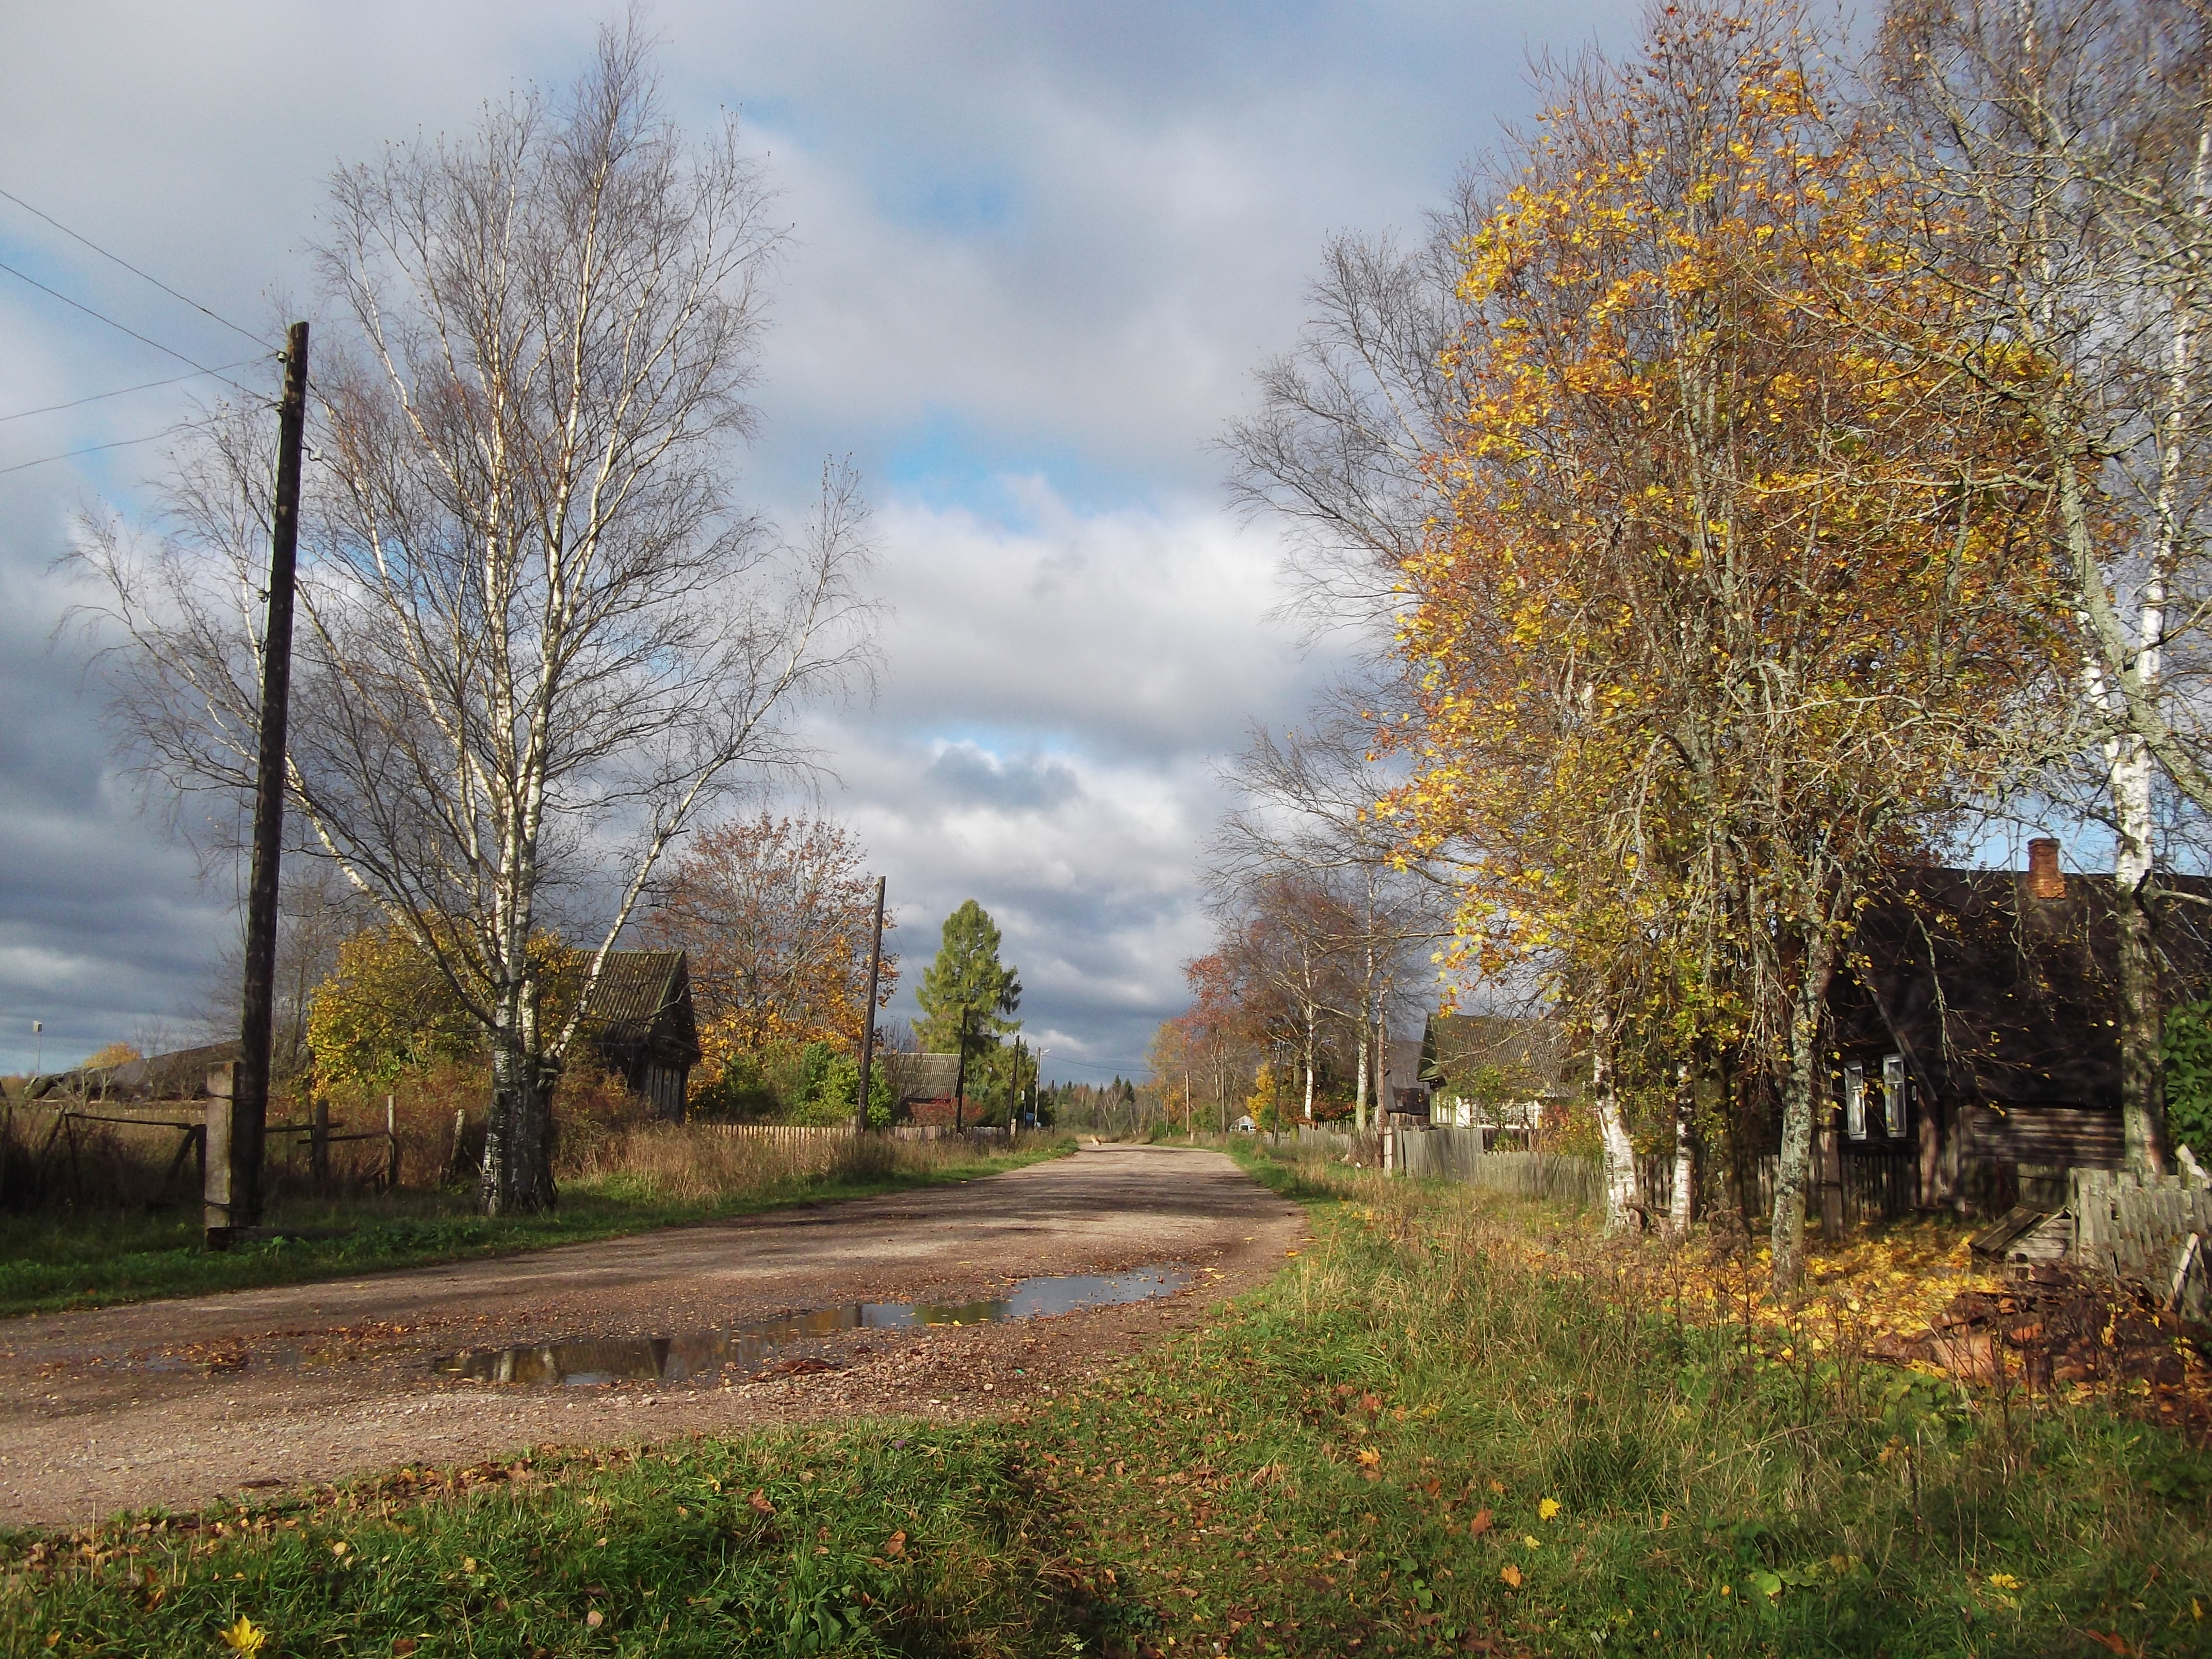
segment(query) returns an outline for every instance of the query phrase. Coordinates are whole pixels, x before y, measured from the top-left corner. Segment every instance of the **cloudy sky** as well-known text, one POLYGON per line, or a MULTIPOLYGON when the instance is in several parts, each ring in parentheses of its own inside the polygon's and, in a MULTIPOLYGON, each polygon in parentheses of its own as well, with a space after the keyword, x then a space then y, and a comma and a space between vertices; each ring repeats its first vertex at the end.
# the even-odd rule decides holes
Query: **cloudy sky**
MULTIPOLYGON (((867 480, 890 620, 880 696, 815 722, 836 776, 827 797, 887 875, 908 959, 927 957, 945 912, 974 896, 1000 921, 1029 989, 1023 1012, 1054 1076, 1099 1079, 1138 1066, 1152 1025, 1182 1006, 1180 965, 1206 939, 1194 899, 1195 852, 1220 805, 1212 769, 1253 718, 1284 725, 1331 665, 1268 616, 1279 596, 1274 535, 1227 511, 1210 440, 1249 404, 1254 366, 1295 338, 1322 238, 1334 229, 1414 228, 1464 161, 1530 109, 1529 56, 1627 40, 1635 9, 1622 0, 1462 0, 1462 3, 659 3, 651 9, 671 108, 696 127, 732 106, 775 179, 796 237, 780 273, 748 491, 770 514, 795 522, 823 455, 849 453, 867 480)), ((178 1030, 201 1004, 215 950, 234 931, 234 878, 204 880, 111 759, 98 666, 66 615, 85 595, 52 566, 85 511, 144 512, 167 428, 204 380, 75 403, 186 372, 181 362, 28 284, 27 276, 201 364, 222 367, 253 354, 239 336, 0 198, 0 1069, 29 1065, 37 1018, 49 1067, 108 1041, 178 1030)), ((466 130, 483 100, 578 72, 609 3, 7 4, 0 69, 0 187, 215 312, 260 329, 313 289, 303 255, 329 172, 394 138, 466 130)))

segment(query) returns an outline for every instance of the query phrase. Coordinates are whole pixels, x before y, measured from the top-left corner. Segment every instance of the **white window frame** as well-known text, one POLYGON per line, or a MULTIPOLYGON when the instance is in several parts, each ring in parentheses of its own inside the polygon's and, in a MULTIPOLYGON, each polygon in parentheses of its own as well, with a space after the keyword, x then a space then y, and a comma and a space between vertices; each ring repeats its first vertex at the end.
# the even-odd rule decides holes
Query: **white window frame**
POLYGON ((1903 1056, 1899 1053, 1885 1055, 1883 1061, 1883 1111, 1886 1132, 1892 1138, 1902 1138, 1906 1133, 1910 1097, 1910 1083, 1903 1056))
POLYGON ((1846 1064, 1844 1073, 1844 1099, 1846 1135, 1852 1140, 1864 1140, 1867 1137, 1866 1095, 1864 1067, 1860 1062, 1853 1061, 1846 1064))

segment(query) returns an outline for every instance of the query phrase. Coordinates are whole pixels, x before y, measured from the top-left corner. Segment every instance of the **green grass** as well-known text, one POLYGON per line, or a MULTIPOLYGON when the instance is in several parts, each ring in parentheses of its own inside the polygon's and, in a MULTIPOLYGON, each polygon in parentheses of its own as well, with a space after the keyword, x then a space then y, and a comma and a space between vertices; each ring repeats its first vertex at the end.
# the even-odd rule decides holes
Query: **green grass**
POLYGON ((1311 1202, 1318 1243, 1212 1322, 1019 1419, 948 1428, 879 1421, 673 1444, 640 1455, 541 1452, 527 1462, 428 1479, 416 1471, 247 1510, 122 1522, 93 1534, 0 1542, 0 1648, 37 1654, 204 1654, 241 1613, 271 1632, 264 1653, 1118 1655, 1455 1653, 1976 1656, 2204 1653, 2212 1587, 2212 1464, 2167 1432, 2094 1409, 1997 1411, 1942 1382, 1879 1367, 1763 1361, 1734 1333, 1638 1300, 1562 1218, 1421 1187, 1301 1176, 1258 1161, 1273 1183, 1311 1202))
POLYGON ((1066 1154, 1072 1140, 915 1170, 903 1170, 864 1179, 834 1176, 791 1181, 763 1190, 704 1201, 669 1202, 620 1177, 598 1187, 564 1185, 557 1209, 546 1215, 487 1218, 473 1212, 472 1194, 458 1191, 371 1195, 326 1202, 295 1200, 276 1206, 269 1222, 287 1233, 216 1254, 204 1249, 197 1206, 150 1214, 105 1212, 40 1212, 0 1216, 0 1317, 274 1285, 300 1283, 597 1240, 662 1227, 965 1181, 1066 1154))

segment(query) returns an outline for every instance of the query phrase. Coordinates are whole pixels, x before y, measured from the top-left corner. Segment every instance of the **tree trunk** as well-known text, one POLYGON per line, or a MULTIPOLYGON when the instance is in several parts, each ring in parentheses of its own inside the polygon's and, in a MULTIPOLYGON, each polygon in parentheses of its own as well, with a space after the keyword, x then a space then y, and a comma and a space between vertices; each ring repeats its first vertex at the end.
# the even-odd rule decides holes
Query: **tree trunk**
POLYGON ((1625 1126, 1614 1086, 1610 1053, 1610 1015, 1601 1012, 1594 1015, 1592 1024, 1593 1094, 1596 1105, 1601 1134, 1605 1193, 1604 1225, 1609 1233, 1628 1227, 1637 1198, 1634 1148, 1625 1126))
POLYGON ((2152 869, 2152 758, 2142 739, 2130 735, 2114 744, 2112 773, 2115 823, 2114 876, 2119 991, 2123 1124, 2127 1168, 2140 1173, 2165 1173, 2166 1159, 2161 1041, 2163 1008, 2151 922, 2143 898, 2152 869))
POLYGON ((553 1207, 556 1198, 551 1176, 552 1133, 550 1087, 539 1067, 509 1042, 495 1041, 492 1058, 493 1084, 480 1182, 480 1207, 487 1216, 532 1213, 553 1207))
POLYGON ((1304 1120, 1312 1121, 1315 1095, 1316 1045, 1316 1013, 1310 1005, 1306 1012, 1305 1038, 1304 1060, 1304 1120))
POLYGON ((1804 1225, 1822 1017, 1833 966, 1833 944, 1826 927, 1818 921, 1808 930, 1800 986, 1792 1001, 1789 1036, 1789 1067, 1784 1091, 1783 1130, 1771 1222, 1771 1285, 1778 1296, 1793 1291, 1802 1279, 1804 1263, 1804 1225))
POLYGON ((1686 1235, 1693 1218, 1693 1192, 1695 1177, 1694 1094, 1686 1067, 1679 1079, 1675 1101, 1673 1183, 1669 1217, 1669 1227, 1677 1237, 1686 1235))
POLYGON ((1357 1063, 1358 1070, 1355 1085, 1355 1127, 1364 1131, 1367 1125, 1368 1080, 1368 1042, 1363 1022, 1363 1028, 1358 1044, 1357 1063))

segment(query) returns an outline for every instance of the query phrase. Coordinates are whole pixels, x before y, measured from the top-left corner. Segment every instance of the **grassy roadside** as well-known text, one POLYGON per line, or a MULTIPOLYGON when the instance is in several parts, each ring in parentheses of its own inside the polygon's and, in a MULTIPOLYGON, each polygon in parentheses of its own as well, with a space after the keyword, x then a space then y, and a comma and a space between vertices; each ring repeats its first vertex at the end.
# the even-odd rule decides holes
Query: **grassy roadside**
POLYGON ((156 1215, 39 1213, 0 1218, 0 1317, 349 1276, 598 1240, 665 1227, 968 1181, 1066 1154, 1075 1143, 1066 1139, 1011 1152, 854 1174, 799 1175, 739 1194, 669 1200, 646 1184, 623 1179, 563 1183, 560 1206, 550 1215, 490 1218, 474 1213, 468 1194, 405 1192, 388 1200, 374 1194, 322 1204, 299 1200, 280 1206, 270 1222, 284 1234, 215 1255, 203 1248, 197 1210, 182 1208, 156 1215))
POLYGON ((951 1427, 878 1421, 591 1455, 547 1449, 495 1468, 402 1474, 257 1507, 0 1544, 0 1649, 67 1654, 208 1653, 241 1615, 266 1638, 261 1653, 1110 1655, 1493 1653, 2174 1656, 2206 1651, 2212 1590, 2212 1463, 2170 1432, 2092 1406, 2031 1409, 1891 1367, 1790 1355, 1632 1289, 1637 1282, 1563 1218, 1458 1192, 1255 1164, 1268 1182, 1312 1204, 1316 1244, 1212 1323, 1017 1420, 951 1427))

